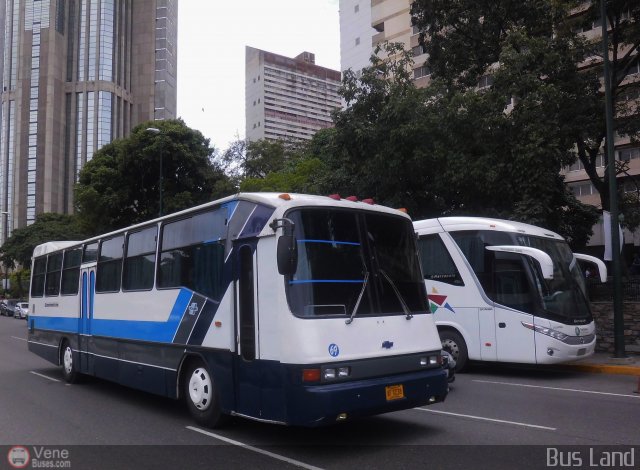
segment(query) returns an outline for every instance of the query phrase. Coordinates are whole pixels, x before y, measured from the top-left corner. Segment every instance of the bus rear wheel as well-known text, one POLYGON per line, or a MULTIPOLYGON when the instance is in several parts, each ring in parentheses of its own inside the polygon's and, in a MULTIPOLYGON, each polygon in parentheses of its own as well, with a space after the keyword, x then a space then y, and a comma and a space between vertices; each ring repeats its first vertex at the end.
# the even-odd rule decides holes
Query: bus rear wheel
POLYGON ((62 345, 61 352, 61 360, 63 376, 66 382, 71 383, 76 383, 79 377, 79 373, 77 369, 76 364, 74 360, 73 351, 71 347, 69 342, 65 340, 62 345))
POLYGON ((191 361, 187 368, 184 378, 184 393, 189 411, 192 416, 198 424, 212 428, 220 427, 228 422, 229 417, 221 412, 219 394, 214 382, 213 376, 204 362, 200 359, 191 361))
POLYGON ((458 332, 451 330, 443 330, 439 332, 443 349, 449 352, 456 362, 456 372, 462 371, 467 366, 468 358, 468 352, 466 344, 463 338, 458 332))

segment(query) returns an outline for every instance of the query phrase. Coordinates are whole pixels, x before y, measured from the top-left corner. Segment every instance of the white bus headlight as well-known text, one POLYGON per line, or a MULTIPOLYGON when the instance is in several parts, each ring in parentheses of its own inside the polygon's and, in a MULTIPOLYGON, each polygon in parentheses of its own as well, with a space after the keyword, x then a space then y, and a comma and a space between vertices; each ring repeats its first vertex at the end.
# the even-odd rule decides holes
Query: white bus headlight
POLYGON ((553 329, 525 322, 521 322, 523 326, 534 331, 551 337, 560 341, 564 341, 568 336, 568 335, 553 329))
POLYGON ((326 368, 328 369, 324 369, 324 380, 334 380, 336 377, 336 369, 332 368, 326 368))

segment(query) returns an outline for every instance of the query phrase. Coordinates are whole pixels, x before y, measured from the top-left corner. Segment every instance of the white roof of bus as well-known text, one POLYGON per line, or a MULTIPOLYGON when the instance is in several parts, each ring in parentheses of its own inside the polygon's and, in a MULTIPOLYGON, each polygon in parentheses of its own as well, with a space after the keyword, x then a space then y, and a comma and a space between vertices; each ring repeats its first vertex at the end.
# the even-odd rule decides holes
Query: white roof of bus
MULTIPOLYGON (((147 226, 155 221, 189 212, 210 206, 214 206, 235 200, 244 200, 270 206, 276 209, 271 218, 281 218, 284 211, 294 207, 315 206, 338 207, 367 210, 399 215, 410 219, 406 213, 384 206, 376 204, 370 204, 360 201, 351 201, 344 199, 337 200, 327 196, 322 196, 292 193, 272 192, 262 192, 258 193, 240 193, 207 203, 159 218, 143 222, 126 229, 147 226), (288 194, 291 199, 287 200, 279 197, 284 194, 288 194)), ((116 234, 124 230, 118 230, 81 241, 52 241, 37 246, 34 250, 34 258, 57 250, 80 244, 87 241, 102 238, 111 234, 116 234)), ((267 223, 263 231, 270 230, 267 223)))
POLYGON ((35 247, 34 251, 33 256, 36 257, 75 245, 82 243, 79 241, 51 241, 39 245, 35 247))
POLYGON ((534 236, 538 236, 555 239, 563 240, 563 237, 556 233, 538 226, 508 220, 479 217, 444 217, 440 218, 428 219, 418 221, 414 221, 414 228, 420 233, 429 233, 438 232, 443 230, 449 232, 453 231, 472 230, 491 230, 507 232, 516 232, 534 236))

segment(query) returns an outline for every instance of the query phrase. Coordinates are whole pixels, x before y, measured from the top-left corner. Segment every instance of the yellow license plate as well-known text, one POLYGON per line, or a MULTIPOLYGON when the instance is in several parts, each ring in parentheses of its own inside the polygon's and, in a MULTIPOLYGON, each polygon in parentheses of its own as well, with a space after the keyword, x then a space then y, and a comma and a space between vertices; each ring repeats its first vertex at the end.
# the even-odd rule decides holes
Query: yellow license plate
POLYGON ((400 399, 404 398, 404 392, 402 383, 397 385, 391 385, 385 387, 386 395, 386 400, 391 401, 400 399))

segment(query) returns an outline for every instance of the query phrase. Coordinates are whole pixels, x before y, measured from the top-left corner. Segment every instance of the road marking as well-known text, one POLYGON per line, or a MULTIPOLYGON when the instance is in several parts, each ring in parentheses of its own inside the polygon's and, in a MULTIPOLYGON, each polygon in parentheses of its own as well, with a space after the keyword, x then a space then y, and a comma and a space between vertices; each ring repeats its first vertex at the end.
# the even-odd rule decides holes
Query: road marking
POLYGON ((186 426, 187 429, 203 434, 228 443, 234 445, 277 459, 308 470, 323 470, 319 467, 313 466, 300 461, 267 451, 241 442, 233 440, 217 434, 191 426, 186 426))
POLYGON ((10 337, 17 340, 19 340, 27 342, 27 339, 13 336, 10 337))
POLYGON ((611 396, 628 397, 637 399, 640 398, 640 395, 621 394, 608 392, 604 392, 584 390, 564 388, 552 387, 535 385, 512 383, 495 381, 473 380, 474 382, 483 383, 505 385, 521 387, 530 388, 536 388, 552 390, 584 393, 604 395, 611 396))
POLYGON ((60 382, 60 380, 53 378, 47 376, 36 372, 34 371, 30 371, 30 373, 43 378, 47 379, 51 381, 58 382, 60 382))
POLYGON ((495 422, 497 423, 508 424, 526 427, 555 431, 558 429, 556 428, 543 426, 531 424, 496 419, 477 416, 462 414, 440 411, 422 408, 414 408, 417 410, 433 413, 473 419, 485 421, 495 422))

